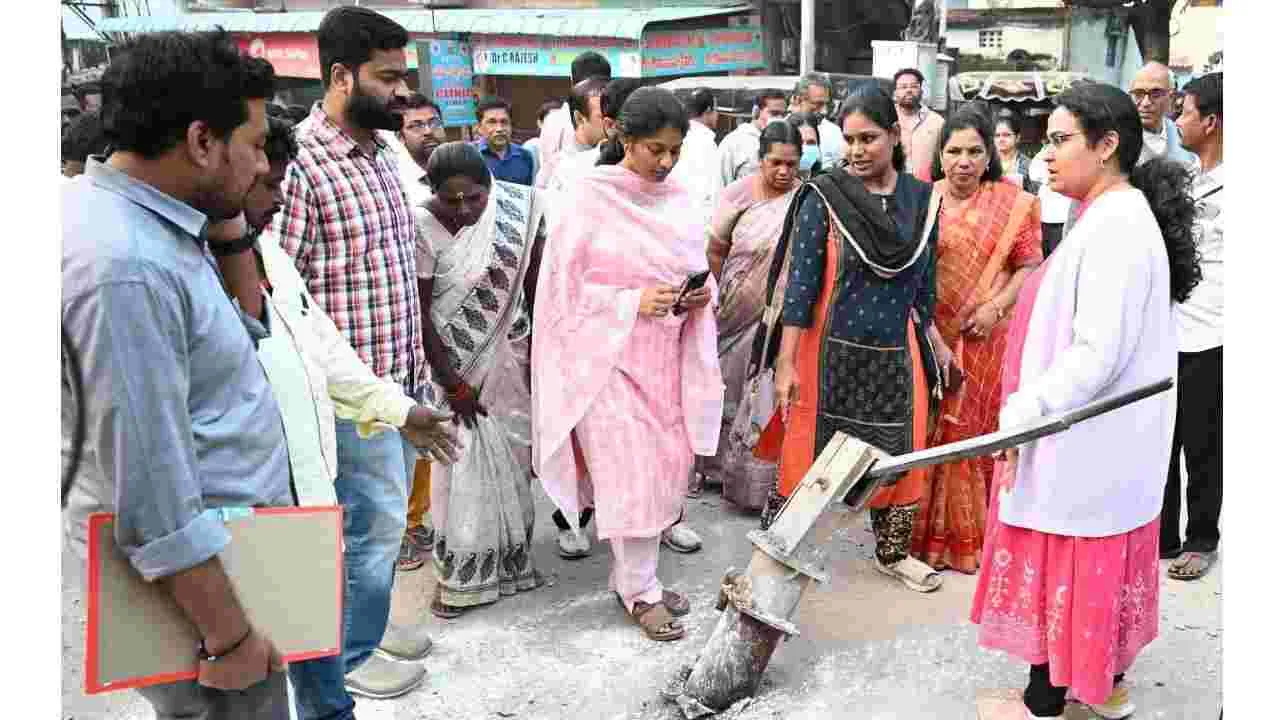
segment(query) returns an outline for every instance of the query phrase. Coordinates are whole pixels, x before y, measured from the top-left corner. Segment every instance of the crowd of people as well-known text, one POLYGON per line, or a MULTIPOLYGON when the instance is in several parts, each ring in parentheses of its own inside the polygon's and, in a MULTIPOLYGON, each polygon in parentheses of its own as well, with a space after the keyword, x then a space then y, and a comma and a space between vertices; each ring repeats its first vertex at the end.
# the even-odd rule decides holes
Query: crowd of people
POLYGON ((450 620, 545 583, 534 561, 535 481, 553 502, 557 552, 568 561, 592 554, 592 540, 606 541, 613 560, 608 583, 626 617, 656 642, 683 638, 691 599, 659 578, 660 549, 696 553, 704 541, 685 521, 686 498, 717 488, 737 511, 757 512, 767 530, 827 442, 840 431, 894 455, 975 437, 1175 376, 1177 389, 1016 449, 902 473, 870 499, 875 569, 914 592, 938 590, 948 570, 979 575, 971 613, 982 644, 1028 663, 1027 717, 1061 718, 1069 692, 1107 719, 1133 713, 1122 676, 1157 632, 1161 557, 1173 579, 1201 578, 1216 558, 1222 491, 1222 73, 1192 80, 1175 123, 1168 68, 1147 65, 1128 90, 1082 82, 1059 96, 1041 153, 1023 154, 1019 119, 973 103, 943 117, 923 104, 920 72, 899 71, 892 97, 874 83, 853 88, 837 109, 822 76, 804 76, 793 94, 762 92, 752 117, 718 142, 715 94, 699 89, 687 99, 620 77, 593 51, 574 60, 567 97, 540 106, 538 139, 513 143, 511 103, 495 97, 478 102, 475 142, 448 142, 439 106, 406 86, 406 29, 380 13, 350 5, 329 11, 317 32, 325 96, 303 117, 270 109, 275 75, 267 62, 242 56, 226 33, 141 35, 115 55, 103 78, 103 108, 78 118, 63 136, 63 326, 79 359, 83 394, 64 393, 64 454, 76 415, 87 432, 64 516, 72 547, 83 556, 88 514, 116 512, 115 540, 144 579, 162 583, 202 636, 198 680, 140 688, 159 717, 287 718, 286 670, 266 628, 251 626, 217 557, 230 540, 218 506, 341 505, 345 548, 341 653, 287 665, 300 719, 354 718, 354 696, 396 698, 421 684, 431 643, 425 625, 388 625, 393 575, 431 565, 433 615, 450 620), (773 419, 783 424, 779 462, 752 452, 773 419), (1184 453, 1189 526, 1180 532, 1184 453))

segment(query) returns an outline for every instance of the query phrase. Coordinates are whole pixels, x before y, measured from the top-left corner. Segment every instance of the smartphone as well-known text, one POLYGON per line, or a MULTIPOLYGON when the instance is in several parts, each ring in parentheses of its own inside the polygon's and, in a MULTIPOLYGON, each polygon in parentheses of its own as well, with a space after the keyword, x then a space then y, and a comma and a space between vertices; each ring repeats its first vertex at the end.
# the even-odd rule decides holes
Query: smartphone
POLYGON ((680 293, 673 309, 673 314, 679 315, 685 311, 683 304, 684 297, 691 292, 701 288, 705 285, 711 271, 707 270, 689 276, 683 285, 680 293))

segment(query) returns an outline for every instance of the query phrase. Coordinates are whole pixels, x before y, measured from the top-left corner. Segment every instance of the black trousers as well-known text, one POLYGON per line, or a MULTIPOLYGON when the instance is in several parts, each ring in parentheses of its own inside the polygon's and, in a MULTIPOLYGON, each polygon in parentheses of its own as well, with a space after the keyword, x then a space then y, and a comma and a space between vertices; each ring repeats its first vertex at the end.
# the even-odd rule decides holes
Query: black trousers
MULTIPOLYGON (((1049 664, 1044 664, 1030 666, 1030 676, 1028 685, 1024 692, 1023 698, 1025 705, 1032 715, 1039 717, 1054 717, 1065 713, 1067 688, 1054 686, 1050 682, 1049 664)), ((1123 680, 1125 674, 1121 673, 1114 676, 1114 682, 1117 684, 1123 680)))
POLYGON ((1223 497, 1223 348, 1220 346, 1203 352, 1179 354, 1177 417, 1162 511, 1160 548, 1162 553, 1179 549, 1192 552, 1216 552, 1220 537, 1219 523, 1223 497), (1184 544, 1180 530, 1182 487, 1180 457, 1185 453, 1187 470, 1186 495, 1188 522, 1184 544))

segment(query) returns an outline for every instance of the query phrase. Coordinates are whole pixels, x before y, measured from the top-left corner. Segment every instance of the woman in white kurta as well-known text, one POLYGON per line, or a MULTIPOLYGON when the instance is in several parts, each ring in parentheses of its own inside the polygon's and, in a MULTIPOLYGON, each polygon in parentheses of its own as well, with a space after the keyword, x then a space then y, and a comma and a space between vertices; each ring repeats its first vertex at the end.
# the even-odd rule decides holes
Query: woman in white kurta
MULTIPOLYGON (((1164 393, 1093 419, 1007 454, 997 470, 991 512, 971 619, 980 625, 979 644, 1017 656, 1032 666, 1023 700, 1029 718, 1061 718, 1068 690, 1104 718, 1123 718, 1135 712, 1119 679, 1158 631, 1158 548, 1159 520, 1174 420, 1175 394, 1164 393)), ((1084 212, 1055 253, 1025 284, 1011 320, 1003 378, 1002 430, 1174 376, 1178 364, 1172 303, 1185 299, 1200 276, 1190 229, 1195 210, 1187 194, 1191 177, 1171 164, 1156 160, 1135 171, 1143 136, 1136 110, 1125 93, 1111 86, 1086 83, 1064 93, 1050 119, 1048 164, 1052 189, 1082 202, 1084 212)))

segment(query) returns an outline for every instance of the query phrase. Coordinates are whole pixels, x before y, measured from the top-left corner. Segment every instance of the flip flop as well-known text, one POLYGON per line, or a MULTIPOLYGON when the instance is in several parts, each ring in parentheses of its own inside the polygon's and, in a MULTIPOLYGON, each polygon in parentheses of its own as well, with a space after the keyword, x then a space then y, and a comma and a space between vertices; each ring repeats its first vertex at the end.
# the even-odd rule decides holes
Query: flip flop
POLYGON ((1182 553, 1170 566, 1166 574, 1172 579, 1187 581, 1196 580, 1202 578, 1216 564, 1217 552, 1200 552, 1188 551, 1182 553))

